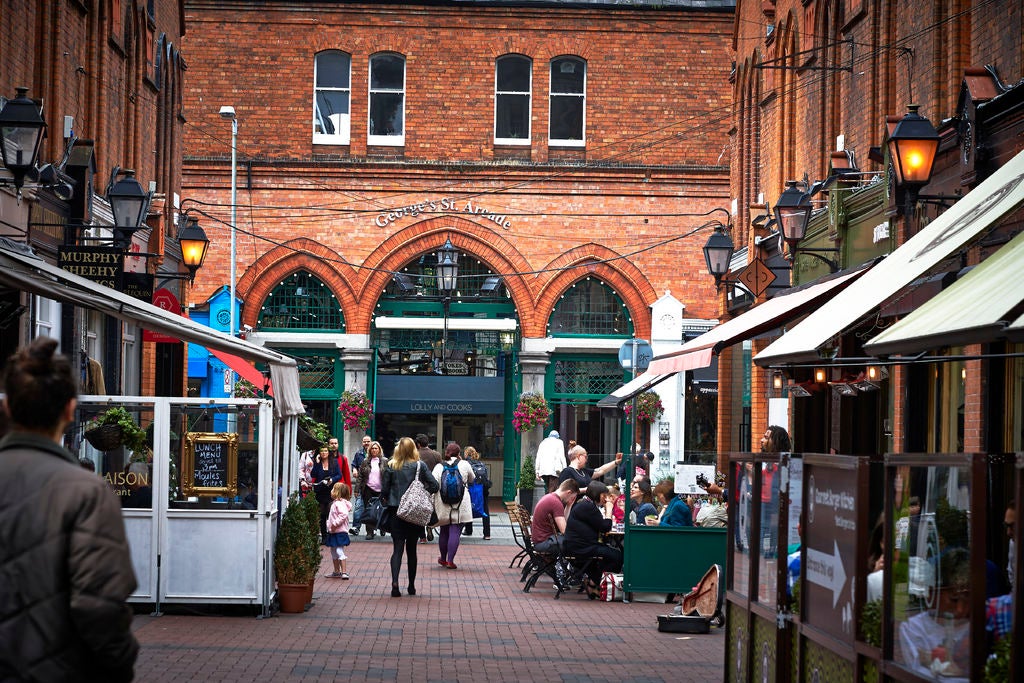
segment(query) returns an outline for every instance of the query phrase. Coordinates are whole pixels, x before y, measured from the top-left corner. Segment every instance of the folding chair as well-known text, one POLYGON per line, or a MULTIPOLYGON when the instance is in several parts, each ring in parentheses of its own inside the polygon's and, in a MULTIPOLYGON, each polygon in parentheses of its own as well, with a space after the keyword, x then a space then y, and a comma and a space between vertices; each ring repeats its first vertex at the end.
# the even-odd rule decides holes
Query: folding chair
POLYGON ((519 505, 514 501, 506 501, 506 506, 509 518, 514 541, 520 550, 510 561, 509 568, 515 566, 518 561, 520 567, 530 554, 524 541, 521 534, 521 526, 519 520, 519 505))

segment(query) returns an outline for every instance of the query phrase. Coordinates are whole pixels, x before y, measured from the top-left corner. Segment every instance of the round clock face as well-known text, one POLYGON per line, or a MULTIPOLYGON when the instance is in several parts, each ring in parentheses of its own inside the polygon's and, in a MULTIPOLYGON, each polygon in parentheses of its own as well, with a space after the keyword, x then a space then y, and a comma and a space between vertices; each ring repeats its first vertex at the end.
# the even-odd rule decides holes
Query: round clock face
POLYGON ((225 325, 230 324, 230 312, 226 310, 221 310, 217 315, 217 319, 218 323, 225 325))
POLYGON ((661 326, 665 329, 671 329, 676 323, 676 317, 672 314, 665 314, 661 316, 660 321, 661 326))

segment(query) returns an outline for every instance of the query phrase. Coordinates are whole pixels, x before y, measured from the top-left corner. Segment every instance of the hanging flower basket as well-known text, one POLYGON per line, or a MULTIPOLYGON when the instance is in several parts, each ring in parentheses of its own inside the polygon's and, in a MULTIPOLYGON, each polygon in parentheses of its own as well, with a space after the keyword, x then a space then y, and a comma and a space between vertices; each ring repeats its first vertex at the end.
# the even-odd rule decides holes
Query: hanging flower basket
POLYGON ((315 451, 327 443, 330 436, 330 431, 326 425, 318 422, 307 415, 304 414, 299 416, 299 422, 297 433, 296 443, 300 451, 315 451))
POLYGON ((121 446, 141 456, 148 451, 146 431, 137 424, 134 417, 124 407, 112 407, 101 413, 87 423, 83 435, 86 440, 98 450, 105 451, 114 450, 121 446))
POLYGON ((114 451, 122 445, 122 431, 120 427, 116 425, 101 425, 85 431, 83 436, 89 444, 99 451, 114 451))
POLYGON ((318 450, 322 443, 306 430, 301 427, 299 427, 297 431, 297 437, 296 442, 299 450, 303 452, 308 451, 314 451, 318 450))
POLYGON ((338 409, 343 415, 343 429, 347 431, 355 429, 367 431, 371 424, 374 416, 372 403, 364 392, 356 390, 346 390, 342 394, 338 409))
POLYGON ((531 392, 526 392, 521 395, 513 415, 513 427, 519 434, 543 425, 547 422, 550 416, 550 410, 544 398, 539 394, 531 392))
MULTIPOLYGON (((664 411, 663 405, 656 391, 648 391, 637 396, 637 418, 640 422, 649 424, 652 423, 661 417, 664 411)), ((632 410, 632 405, 628 403, 625 407, 625 413, 627 417, 630 417, 632 410)))

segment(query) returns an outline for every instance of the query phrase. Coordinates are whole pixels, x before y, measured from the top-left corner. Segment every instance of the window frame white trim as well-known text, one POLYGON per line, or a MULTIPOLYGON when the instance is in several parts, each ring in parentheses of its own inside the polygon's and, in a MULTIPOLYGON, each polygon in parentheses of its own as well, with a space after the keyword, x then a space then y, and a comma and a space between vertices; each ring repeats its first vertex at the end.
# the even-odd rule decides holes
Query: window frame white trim
POLYGON ((338 145, 351 145, 352 87, 352 55, 342 50, 329 49, 320 51, 314 54, 313 93, 313 108, 312 115, 313 135, 312 140, 313 144, 338 145), (343 92, 347 94, 348 102, 347 126, 345 134, 336 134, 332 135, 316 132, 316 121, 318 113, 317 97, 320 91, 343 92), (318 62, 318 57, 328 53, 335 53, 342 54, 348 57, 348 88, 326 87, 321 88, 317 86, 318 62))
POLYGON ((587 116, 587 92, 589 73, 588 61, 576 55, 566 54, 553 57, 548 61, 548 75, 549 79, 548 94, 548 125, 547 134, 549 146, 554 147, 583 148, 586 146, 587 116), (552 102, 554 97, 578 97, 582 99, 581 140, 557 139, 551 137, 551 120, 552 102), (584 69, 583 80, 583 94, 567 93, 554 93, 552 85, 552 70, 554 61, 562 59, 572 59, 582 64, 584 69))
POLYGON ((58 340, 58 351, 62 333, 62 311, 61 302, 37 295, 32 295, 33 317, 33 339, 43 336, 58 340), (46 316, 42 315, 44 311, 46 316))
POLYGON ((373 146, 405 147, 405 134, 407 127, 406 115, 407 93, 407 72, 408 60, 405 54, 393 52, 380 52, 370 55, 368 60, 367 79, 367 144, 373 146), (372 98, 375 93, 394 93, 399 91, 402 96, 402 132, 398 135, 376 135, 370 134, 371 124, 372 98), (401 90, 383 89, 372 89, 373 63, 375 58, 385 56, 397 57, 401 59, 403 68, 401 90))
POLYGON ((532 142, 532 117, 533 95, 533 72, 534 60, 526 55, 515 53, 509 53, 497 57, 494 62, 494 95, 493 118, 493 140, 495 145, 522 146, 530 146, 532 142), (525 139, 511 138, 501 138, 497 136, 498 116, 498 95, 526 95, 528 103, 527 132, 525 139), (511 58, 525 59, 529 66, 529 88, 526 92, 512 91, 498 91, 498 66, 499 62, 511 58))

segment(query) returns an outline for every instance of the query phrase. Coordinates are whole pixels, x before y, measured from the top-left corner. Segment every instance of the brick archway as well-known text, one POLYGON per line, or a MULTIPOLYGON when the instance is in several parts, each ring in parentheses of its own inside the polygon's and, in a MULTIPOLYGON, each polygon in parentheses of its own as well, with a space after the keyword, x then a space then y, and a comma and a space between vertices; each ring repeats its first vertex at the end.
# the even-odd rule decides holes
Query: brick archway
POLYGON ((590 243, 575 248, 551 262, 546 269, 552 272, 550 278, 543 286, 537 299, 536 314, 531 321, 534 326, 528 329, 524 323, 523 335, 529 337, 546 337, 546 325, 555 305, 563 293, 576 282, 589 275, 602 281, 614 289, 626 305, 633 321, 635 337, 649 338, 651 331, 650 317, 646 310, 658 298, 654 289, 642 272, 619 254, 601 245, 590 243))
POLYGON ((358 317, 352 320, 348 330, 368 334, 375 304, 395 271, 424 253, 436 251, 448 238, 458 250, 481 260, 494 272, 502 276, 524 328, 534 313, 533 291, 530 281, 531 266, 514 245, 495 232, 463 217, 443 216, 426 219, 397 232, 382 242, 363 262, 365 277, 356 295, 363 304, 358 311, 358 317))
POLYGON ((298 238, 278 246, 259 257, 256 262, 247 268, 238 282, 236 290, 243 302, 241 319, 243 324, 255 327, 261 305, 276 285, 296 271, 305 270, 319 278, 337 298, 345 315, 346 329, 349 329, 349 318, 358 307, 358 301, 351 285, 358 277, 355 270, 336 253, 319 243, 305 238, 298 238))

